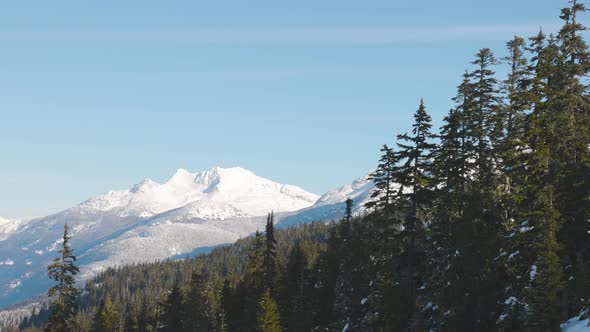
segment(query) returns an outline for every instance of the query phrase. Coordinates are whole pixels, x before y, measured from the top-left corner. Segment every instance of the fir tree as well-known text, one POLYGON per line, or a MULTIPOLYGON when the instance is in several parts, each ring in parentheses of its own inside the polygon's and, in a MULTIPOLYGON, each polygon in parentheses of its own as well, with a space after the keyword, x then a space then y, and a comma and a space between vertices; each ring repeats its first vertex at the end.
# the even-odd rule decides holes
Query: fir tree
POLYGON ((366 204, 366 208, 373 208, 378 211, 384 212, 385 211, 389 211, 393 202, 394 188, 394 183, 393 174, 395 166, 399 159, 393 150, 384 144, 381 150, 382 154, 376 170, 372 173, 370 177, 374 182, 376 189, 371 195, 371 199, 366 204))
POLYGON ((136 324, 135 316, 131 303, 127 302, 125 309, 125 312, 123 324, 123 331, 128 332, 133 332, 138 331, 137 322, 136 324))
POLYGON ((173 332, 182 331, 184 327, 183 319, 185 316, 183 305, 183 298, 178 281, 176 281, 171 289, 168 294, 163 304, 163 308, 160 331, 173 332))
POLYGON ((191 276, 189 287, 184 300, 184 325, 185 331, 196 332, 203 332, 210 331, 211 327, 208 321, 208 317, 206 315, 205 299, 203 295, 203 290, 204 278, 200 273, 194 272, 191 276))
POLYGON ((251 247, 248 253, 248 261, 245 280, 247 284, 254 292, 261 295, 264 283, 264 269, 263 258, 264 242, 260 233, 257 231, 252 242, 251 247))
POLYGON ((119 318, 116 310, 110 296, 107 296, 105 300, 102 300, 94 316, 92 327, 92 332, 108 332, 115 331, 118 327, 119 318))
POLYGON ((422 282, 422 278, 424 266, 424 251, 425 227, 427 223, 431 202, 434 196, 431 161, 432 163, 432 153, 436 146, 432 142, 434 136, 431 132, 431 119, 426 110, 423 99, 414 115, 414 122, 411 133, 398 135, 398 154, 401 163, 395 170, 393 180, 401 186, 394 196, 395 207, 402 213, 403 222, 400 231, 396 233, 395 238, 401 245, 401 251, 391 264, 397 264, 397 274, 391 285, 394 289, 392 293, 397 297, 400 304, 397 311, 392 311, 391 314, 395 320, 402 324, 398 329, 406 329, 413 323, 416 307, 416 290, 422 282))
POLYGON ((137 320, 137 331, 140 332, 147 332, 149 331, 148 327, 149 323, 149 310, 146 297, 141 300, 141 304, 137 320))
POLYGON ((345 202, 345 212, 344 221, 350 223, 352 220, 352 215, 353 201, 351 198, 347 198, 345 202))
POLYGON ((590 290, 585 285, 584 279, 577 276, 578 272, 586 270, 590 267, 590 245, 588 239, 590 212, 590 150, 590 100, 587 90, 587 76, 590 71, 590 52, 581 34, 587 29, 581 24, 578 16, 588 10, 582 1, 573 0, 570 7, 562 9, 561 18, 564 23, 557 37, 560 50, 558 78, 555 101, 551 105, 550 122, 554 124, 554 140, 550 142, 553 179, 555 183, 555 202, 561 217, 562 226, 559 233, 559 239, 563 244, 563 259, 565 266, 566 278, 570 280, 566 289, 569 303, 563 305, 564 313, 575 314, 585 305, 584 300, 590 298, 590 290))
POLYGON ((468 75, 471 82, 469 93, 470 93, 471 107, 464 110, 467 131, 466 135, 472 143, 474 149, 471 154, 474 158, 475 174, 476 178, 481 182, 480 186, 488 187, 492 185, 490 182, 493 170, 492 167, 495 157, 492 144, 496 145, 502 136, 503 126, 503 122, 501 108, 501 101, 499 96, 498 81, 494 76, 495 72, 491 69, 498 62, 489 48, 483 48, 476 54, 476 58, 472 63, 477 68, 468 75))
POLYGON ((67 223, 64 226, 64 230, 62 238, 61 248, 58 252, 61 256, 53 260, 53 263, 48 266, 48 276, 58 284, 49 289, 48 295, 52 300, 50 307, 51 312, 46 331, 67 332, 76 330, 73 318, 76 312, 76 302, 79 291, 75 286, 75 277, 79 271, 78 267, 75 264, 76 258, 70 245, 71 237, 67 223))
POLYGON ((263 254, 264 280, 264 287, 271 290, 271 295, 273 291, 274 293, 276 278, 276 249, 277 243, 275 238, 274 229, 274 213, 272 212, 267 215, 267 221, 265 231, 265 242, 263 254))
POLYGON ((259 327, 261 332, 278 332, 282 331, 280 324, 280 320, 278 307, 276 303, 270 294, 270 289, 267 289, 264 294, 259 303, 259 312, 258 317, 259 327))
POLYGON ((296 242, 289 256, 283 280, 284 284, 281 296, 282 302, 284 331, 310 331, 312 323, 310 294, 307 283, 307 258, 299 242, 296 242))

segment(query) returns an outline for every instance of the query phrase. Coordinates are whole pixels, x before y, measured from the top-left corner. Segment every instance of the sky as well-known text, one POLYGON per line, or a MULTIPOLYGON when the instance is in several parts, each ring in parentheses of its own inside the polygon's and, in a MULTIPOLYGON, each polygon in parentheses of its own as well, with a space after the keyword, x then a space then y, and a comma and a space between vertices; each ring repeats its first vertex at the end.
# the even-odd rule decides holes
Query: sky
POLYGON ((567 1, 551 0, 461 0, 385 1, 309 0, 289 1, 136 1, 4 1, 0 16, 0 216, 7 218, 42 216, 63 210, 104 191, 126 188, 146 177, 163 183, 178 167, 196 171, 215 167, 241 166, 274 181, 297 185, 318 195, 349 182, 375 168, 382 143, 394 144, 396 134, 409 131, 413 113, 422 97, 438 128, 463 73, 479 48, 490 47, 500 59, 505 53, 505 42, 514 35, 531 36, 542 26, 547 31, 555 31, 559 25, 559 10, 567 1))

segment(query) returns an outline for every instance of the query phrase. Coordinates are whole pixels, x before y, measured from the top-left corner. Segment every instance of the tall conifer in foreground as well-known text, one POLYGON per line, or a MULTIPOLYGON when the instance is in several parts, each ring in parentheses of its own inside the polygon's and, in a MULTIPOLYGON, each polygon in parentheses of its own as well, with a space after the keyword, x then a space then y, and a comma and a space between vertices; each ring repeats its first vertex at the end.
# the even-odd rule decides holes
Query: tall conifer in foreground
POLYGON ((61 256, 53 260, 53 263, 48 266, 48 276, 58 284, 49 289, 48 295, 52 300, 50 307, 51 312, 46 330, 49 332, 62 332, 77 331, 73 319, 76 312, 76 302, 79 291, 75 286, 75 275, 79 272, 79 268, 75 264, 76 258, 70 245, 71 237, 67 223, 64 226, 64 230, 62 238, 61 248, 58 252, 61 256))
POLYGON ((562 226, 559 233, 559 241, 564 244, 562 258, 568 283, 566 288, 567 310, 570 314, 580 309, 590 296, 590 289, 586 279, 590 266, 590 245, 588 239, 590 228, 590 160, 590 98, 588 94, 587 77, 590 72, 590 53, 582 35, 587 28, 580 23, 580 17, 587 9, 582 1, 573 0, 570 7, 562 9, 561 18, 564 23, 557 36, 560 49, 559 78, 554 106, 550 121, 555 123, 555 140, 551 142, 551 157, 555 183, 555 202, 561 216, 562 226))

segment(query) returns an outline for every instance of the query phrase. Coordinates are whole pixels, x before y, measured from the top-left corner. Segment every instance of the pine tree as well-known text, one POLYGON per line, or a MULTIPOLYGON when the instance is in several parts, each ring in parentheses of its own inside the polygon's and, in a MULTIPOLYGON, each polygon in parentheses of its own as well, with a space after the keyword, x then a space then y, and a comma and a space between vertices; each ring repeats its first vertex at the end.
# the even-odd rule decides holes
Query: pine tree
POLYGON ((351 198, 347 198, 345 202, 345 212, 344 221, 347 222, 351 222, 352 220, 352 215, 353 201, 351 198))
POLYGON ((172 288, 169 292, 163 304, 162 320, 160 331, 173 332, 182 331, 184 327, 183 319, 185 316, 183 305, 183 298, 178 281, 175 282, 172 288))
POLYGON ((432 200, 434 196, 432 173, 431 169, 432 153, 436 146, 432 142, 434 136, 431 132, 431 119, 426 110, 422 99, 418 108, 414 115, 414 122, 411 133, 398 135, 398 155, 400 159, 400 165, 394 169, 393 180, 401 186, 394 194, 395 207, 401 212, 403 222, 400 231, 396 233, 395 240, 401 244, 401 251, 391 263, 397 265, 397 274, 391 286, 395 289, 392 293, 397 297, 400 304, 396 310, 390 313, 395 319, 401 323, 400 329, 412 329, 416 307, 416 290, 422 282, 422 278, 424 266, 424 251, 425 229, 432 200))
POLYGON ((586 28, 579 22, 579 15, 588 10, 581 1, 572 0, 570 7, 562 9, 561 18, 564 23, 557 37, 560 50, 558 79, 555 102, 551 104, 550 120, 554 125, 554 134, 551 144, 551 160, 553 164, 552 171, 555 183, 556 205, 560 214, 562 226, 559 233, 559 239, 563 246, 563 259, 565 266, 566 278, 570 280, 566 289, 569 303, 563 303, 563 311, 569 315, 575 314, 585 305, 584 301, 590 297, 590 290, 583 279, 576 273, 590 269, 590 245, 588 239, 590 212, 590 141, 590 97, 587 91, 586 81, 590 68, 590 53, 582 35, 586 28))
POLYGON ((311 295, 308 288, 307 281, 307 258, 299 242, 296 242, 289 256, 283 280, 284 284, 281 298, 283 299, 282 304, 284 329, 286 331, 309 331, 312 325, 311 308, 311 295))
POLYGON ((316 269, 318 276, 318 280, 316 286, 319 300, 318 303, 318 311, 316 319, 317 326, 326 327, 334 320, 334 306, 336 298, 336 294, 335 290, 340 272, 340 253, 342 249, 339 233, 336 227, 331 227, 327 234, 326 247, 326 251, 319 257, 316 269))
POLYGON ((468 76, 471 82, 470 97, 472 104, 464 112, 466 123, 467 136, 473 145, 474 151, 470 154, 474 157, 475 177, 480 183, 480 187, 490 187, 491 185, 493 171, 492 166, 495 160, 495 153, 493 149, 500 139, 502 135, 503 123, 500 98, 497 79, 494 77, 495 73, 491 68, 498 62, 489 48, 483 48, 476 54, 476 58, 472 63, 477 67, 468 76))
POLYGON ((190 332, 203 332, 210 331, 211 327, 208 321, 208 317, 206 315, 205 299, 203 295, 203 290, 204 278, 200 273, 194 272, 191 276, 189 287, 184 300, 184 311, 185 317, 183 318, 185 331, 190 332))
POLYGON ((502 192, 501 202, 504 212, 503 221, 508 224, 514 217, 519 205, 523 198, 523 194, 521 188, 526 172, 524 168, 523 153, 526 149, 525 137, 527 128, 526 118, 530 111, 535 100, 529 94, 532 79, 527 60, 524 55, 526 43, 522 37, 515 37, 506 44, 509 54, 504 60, 510 65, 510 73, 504 83, 504 89, 507 95, 507 104, 504 108, 504 112, 498 121, 503 130, 497 146, 497 153, 503 178, 500 185, 502 192))
POLYGON ((282 331, 280 324, 279 310, 276 303, 270 294, 270 289, 267 289, 264 294, 259 303, 259 312, 258 317, 259 327, 261 332, 278 332, 282 331))
POLYGON ((248 253, 248 262, 246 272, 245 280, 247 285, 251 289, 257 294, 262 294, 262 291, 264 283, 264 271, 263 258, 264 242, 260 233, 257 231, 252 242, 251 247, 248 253))
POLYGON ((73 318, 76 312, 76 302, 79 291, 75 286, 75 277, 79 271, 78 267, 75 265, 76 259, 70 246, 71 237, 67 223, 64 226, 61 248, 58 252, 61 256, 53 260, 53 263, 48 266, 48 276, 58 284, 49 289, 48 295, 52 300, 50 307, 51 312, 46 331, 67 332, 76 330, 73 318))
POLYGON ((136 324, 135 315, 132 306, 130 302, 128 302, 125 308, 125 312, 123 324, 123 331, 126 332, 134 332, 138 331, 137 322, 136 324))
POLYGON ((370 178, 374 183, 376 188, 371 195, 371 199, 365 204, 368 209, 373 208, 378 211, 384 212, 389 211, 393 202, 393 197, 395 189, 393 175, 394 169, 399 159, 393 150, 384 144, 381 150, 382 154, 377 169, 371 174, 370 178))
POLYGON ((107 296, 105 300, 102 300, 95 314, 93 319, 92 330, 94 332, 107 332, 116 331, 118 327, 119 318, 116 310, 110 296, 107 296))
POLYGON ((558 254, 559 247, 556 239, 557 229, 557 212, 551 207, 551 201, 553 194, 551 188, 545 186, 535 193, 534 201, 536 209, 528 214, 531 225, 537 229, 535 241, 533 246, 537 254, 533 265, 529 266, 528 275, 529 283, 525 289, 524 296, 527 311, 526 326, 528 331, 558 331, 561 320, 560 313, 560 296, 563 286, 563 277, 558 254))
POLYGON ((270 290, 272 295, 275 289, 276 275, 276 258, 277 254, 276 249, 277 243, 275 238, 274 229, 274 213, 272 212, 268 214, 265 232, 265 244, 263 254, 264 280, 264 287, 270 290))
POLYGON ((137 320, 137 331, 140 332, 148 332, 149 318, 149 310, 146 297, 141 300, 141 305, 137 320))
POLYGON ((233 291, 230 285, 230 281, 226 279, 223 283, 221 295, 220 306, 219 313, 217 317, 217 323, 218 331, 221 332, 230 331, 231 321, 235 316, 229 314, 233 314, 233 300, 233 291))

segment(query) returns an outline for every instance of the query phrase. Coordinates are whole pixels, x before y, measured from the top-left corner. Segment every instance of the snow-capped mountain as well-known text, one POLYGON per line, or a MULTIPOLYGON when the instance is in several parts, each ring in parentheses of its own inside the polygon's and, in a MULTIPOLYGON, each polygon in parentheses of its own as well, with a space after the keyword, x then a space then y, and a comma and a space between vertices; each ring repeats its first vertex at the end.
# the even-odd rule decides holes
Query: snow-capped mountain
POLYGON ((27 221, 24 219, 7 219, 0 217, 0 241, 2 241, 8 237, 17 230, 20 226, 21 225, 27 221))
POLYGON ((281 227, 288 227, 307 222, 322 220, 336 220, 342 218, 345 211, 345 201, 350 197, 353 201, 353 214, 359 214, 365 211, 364 204, 371 199, 371 194, 375 187, 368 174, 355 180, 351 183, 328 192, 324 194, 311 206, 300 210, 294 213, 288 215, 281 219, 279 225, 281 227))
POLYGON ((272 210, 278 215, 310 207, 319 197, 295 186, 280 184, 258 176, 248 170, 237 168, 214 168, 203 172, 193 173, 180 169, 167 181, 161 184, 147 179, 125 190, 116 190, 97 196, 69 209, 50 216, 24 221, 0 220, 0 307, 45 292, 50 282, 46 275, 46 266, 56 256, 62 236, 64 223, 68 223, 73 237, 72 244, 80 266, 82 277, 89 277, 110 266, 157 260, 189 254, 202 249, 234 241, 264 227, 265 215, 272 210))
MULTIPOLYGON (((306 192, 302 189, 294 186, 279 184, 258 176, 251 172, 242 168, 236 167, 227 169, 217 168, 198 173, 192 173, 180 168, 168 181, 162 184, 146 179, 127 190, 112 191, 89 200, 76 207, 77 211, 84 214, 91 214, 108 212, 123 217, 134 216, 149 217, 193 203, 200 202, 204 205, 211 203, 225 204, 222 209, 233 209, 235 214, 245 213, 252 216, 263 215, 274 209, 277 212, 297 210, 308 206, 317 200, 317 195, 306 192)), ((201 212, 208 214, 207 209, 203 208, 201 212)), ((216 211, 222 205, 212 208, 216 211)), ((198 208, 191 211, 196 213, 198 208)))

